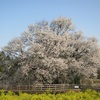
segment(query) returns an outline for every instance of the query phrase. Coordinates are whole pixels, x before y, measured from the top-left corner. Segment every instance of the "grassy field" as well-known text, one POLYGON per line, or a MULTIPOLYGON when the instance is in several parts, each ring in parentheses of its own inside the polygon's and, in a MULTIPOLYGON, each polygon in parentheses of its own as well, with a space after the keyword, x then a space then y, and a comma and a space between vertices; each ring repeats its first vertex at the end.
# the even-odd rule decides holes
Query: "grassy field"
POLYGON ((6 93, 3 91, 0 92, 0 100, 100 100, 100 92, 98 92, 91 90, 87 90, 84 92, 78 92, 70 91, 66 93, 54 94, 50 94, 49 92, 41 94, 31 94, 23 93, 19 92, 19 94, 15 94, 15 93, 10 91, 7 93, 6 93))

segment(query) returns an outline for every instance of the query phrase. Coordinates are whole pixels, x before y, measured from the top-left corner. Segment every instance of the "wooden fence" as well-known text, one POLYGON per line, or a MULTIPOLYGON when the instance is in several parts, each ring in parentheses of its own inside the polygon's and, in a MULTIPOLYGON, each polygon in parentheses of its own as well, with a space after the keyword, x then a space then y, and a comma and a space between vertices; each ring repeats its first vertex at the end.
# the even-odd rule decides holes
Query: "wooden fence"
POLYGON ((9 90, 16 92, 20 91, 25 92, 48 92, 46 91, 53 92, 66 92, 70 90, 77 91, 75 92, 88 89, 100 90, 100 85, 96 86, 86 85, 81 84, 83 85, 79 84, 80 85, 72 84, 35 84, 33 85, 16 85, 18 86, 11 85, 7 86, 9 85, 0 85, 0 91, 2 89, 6 91, 10 91, 9 90))

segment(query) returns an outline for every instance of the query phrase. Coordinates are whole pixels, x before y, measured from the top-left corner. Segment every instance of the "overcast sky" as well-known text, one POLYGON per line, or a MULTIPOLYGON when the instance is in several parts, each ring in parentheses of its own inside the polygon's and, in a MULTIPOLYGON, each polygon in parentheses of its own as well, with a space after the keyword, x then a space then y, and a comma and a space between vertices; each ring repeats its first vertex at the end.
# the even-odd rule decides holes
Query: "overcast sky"
POLYGON ((92 36, 97 38, 99 41, 100 44, 100 0, 0 0, 0 48, 6 46, 9 41, 15 37, 19 37, 21 33, 25 30, 27 30, 27 26, 31 24, 33 24, 39 21, 46 20, 50 21, 50 20, 58 18, 60 16, 71 18, 73 23, 75 24, 77 30, 81 30, 84 34, 85 36, 90 37, 92 36))

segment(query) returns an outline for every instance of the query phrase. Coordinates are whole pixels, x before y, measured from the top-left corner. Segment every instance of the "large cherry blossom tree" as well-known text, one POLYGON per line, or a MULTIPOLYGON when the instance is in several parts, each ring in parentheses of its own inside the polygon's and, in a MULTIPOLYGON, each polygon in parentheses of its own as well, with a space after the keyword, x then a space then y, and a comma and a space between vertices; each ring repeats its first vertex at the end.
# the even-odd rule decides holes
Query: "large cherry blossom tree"
MULTIPOLYGON (((28 27, 28 30, 23 32, 20 37, 16 38, 15 38, 8 43, 8 45, 3 48, 4 53, 10 57, 11 58, 16 59, 14 60, 19 59, 18 66, 15 71, 12 75, 12 79, 10 83, 23 84, 45 83, 76 83, 83 77, 90 78, 96 78, 97 76, 97 69, 100 65, 100 49, 97 40, 94 38, 88 38, 84 36, 82 32, 78 31, 76 31, 71 19, 69 19, 64 17, 60 17, 50 22, 46 21, 39 22, 35 24, 28 27)), ((12 65, 11 69, 15 68, 12 65)))

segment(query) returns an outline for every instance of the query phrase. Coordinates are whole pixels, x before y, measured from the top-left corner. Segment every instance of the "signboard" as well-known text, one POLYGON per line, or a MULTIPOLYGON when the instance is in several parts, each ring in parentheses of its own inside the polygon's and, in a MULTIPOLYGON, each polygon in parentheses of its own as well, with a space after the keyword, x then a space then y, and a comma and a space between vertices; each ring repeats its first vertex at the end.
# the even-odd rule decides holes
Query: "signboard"
POLYGON ((79 86, 74 86, 75 89, 79 89, 79 86))

